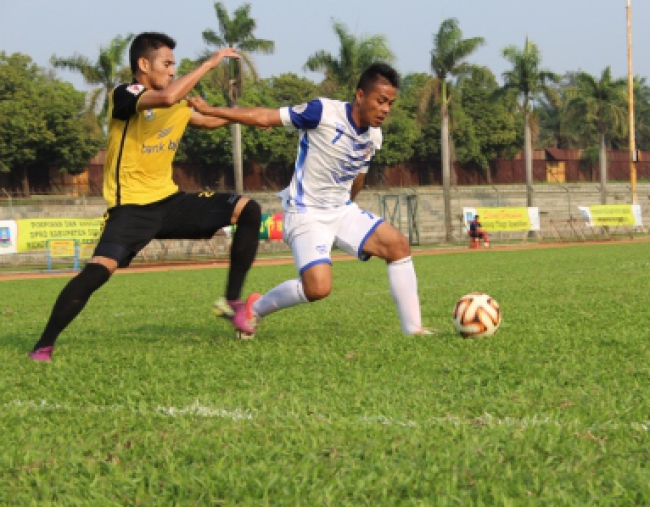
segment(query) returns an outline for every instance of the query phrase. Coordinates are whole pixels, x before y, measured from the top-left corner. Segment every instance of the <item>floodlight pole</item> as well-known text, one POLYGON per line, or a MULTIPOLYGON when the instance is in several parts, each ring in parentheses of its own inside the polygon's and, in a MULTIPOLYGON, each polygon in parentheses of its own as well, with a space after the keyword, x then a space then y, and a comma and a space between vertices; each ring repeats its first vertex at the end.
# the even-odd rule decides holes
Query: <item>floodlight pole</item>
POLYGON ((636 151, 635 134, 634 111, 634 97, 632 61, 632 17, 631 0, 627 0, 627 43, 628 77, 628 111, 629 133, 629 149, 630 179, 631 199, 633 204, 637 204, 637 198, 636 185, 637 181, 636 166, 636 151))

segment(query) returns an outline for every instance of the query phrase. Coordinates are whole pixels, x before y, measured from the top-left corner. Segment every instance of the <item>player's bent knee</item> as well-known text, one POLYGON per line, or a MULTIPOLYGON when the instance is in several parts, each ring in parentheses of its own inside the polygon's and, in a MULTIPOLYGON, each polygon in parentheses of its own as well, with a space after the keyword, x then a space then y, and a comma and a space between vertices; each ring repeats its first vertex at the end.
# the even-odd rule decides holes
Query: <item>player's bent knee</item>
POLYGON ((321 282, 319 283, 313 283, 307 285, 303 284, 303 291, 308 301, 311 302, 317 301, 325 298, 331 293, 332 287, 331 283, 325 282, 321 282))
POLYGON ((110 277, 117 269, 118 267, 118 262, 115 260, 107 257, 101 256, 94 256, 87 262, 87 266, 93 265, 97 265, 102 266, 108 271, 110 277))
POLYGON ((261 223, 261 207, 257 201, 249 199, 239 214, 237 221, 237 223, 261 223))
POLYGON ((411 255, 411 251, 410 246, 408 240, 405 236, 401 234, 396 235, 389 247, 388 257, 386 260, 390 262, 393 261, 402 259, 411 255))
POLYGON ((317 290, 313 291, 305 291, 305 296, 309 302, 313 302, 326 298, 331 292, 331 290, 317 290))

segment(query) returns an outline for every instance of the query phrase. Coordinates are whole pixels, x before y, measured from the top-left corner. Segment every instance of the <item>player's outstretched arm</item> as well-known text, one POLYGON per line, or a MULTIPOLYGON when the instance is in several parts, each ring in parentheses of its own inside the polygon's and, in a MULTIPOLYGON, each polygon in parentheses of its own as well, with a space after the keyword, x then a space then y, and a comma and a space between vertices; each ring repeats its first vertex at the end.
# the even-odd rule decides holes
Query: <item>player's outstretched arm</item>
POLYGON ((232 124, 227 120, 221 118, 204 115, 195 111, 193 111, 190 118, 189 125, 194 128, 203 129, 216 129, 225 126, 232 124))
POLYGON ((210 106, 200 97, 193 97, 188 100, 189 105, 202 114, 208 116, 217 117, 232 123, 240 123, 246 125, 264 128, 274 127, 283 125, 279 110, 259 107, 247 108, 237 108, 215 107, 210 106))
POLYGON ((234 48, 227 47, 215 52, 196 68, 187 74, 172 82, 162 90, 149 90, 143 94, 138 103, 136 108, 140 111, 155 108, 159 108, 170 107, 186 97, 192 89, 205 74, 216 67, 222 62, 224 58, 240 58, 240 56, 234 48))

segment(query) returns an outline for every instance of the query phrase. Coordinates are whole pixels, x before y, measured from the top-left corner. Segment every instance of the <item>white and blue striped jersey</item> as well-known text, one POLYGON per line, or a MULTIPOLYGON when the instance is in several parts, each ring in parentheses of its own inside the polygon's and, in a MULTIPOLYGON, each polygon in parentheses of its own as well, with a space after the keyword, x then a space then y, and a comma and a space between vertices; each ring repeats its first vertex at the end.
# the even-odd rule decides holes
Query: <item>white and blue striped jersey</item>
POLYGON ((300 137, 294 173, 290 185, 279 194, 283 202, 283 210, 290 212, 307 213, 310 209, 317 210, 332 209, 349 203, 352 182, 361 173, 366 173, 375 151, 381 148, 382 134, 380 129, 371 127, 359 128, 352 119, 350 103, 323 98, 319 98, 298 106, 281 108, 280 113, 284 126, 289 130, 299 130, 300 137))

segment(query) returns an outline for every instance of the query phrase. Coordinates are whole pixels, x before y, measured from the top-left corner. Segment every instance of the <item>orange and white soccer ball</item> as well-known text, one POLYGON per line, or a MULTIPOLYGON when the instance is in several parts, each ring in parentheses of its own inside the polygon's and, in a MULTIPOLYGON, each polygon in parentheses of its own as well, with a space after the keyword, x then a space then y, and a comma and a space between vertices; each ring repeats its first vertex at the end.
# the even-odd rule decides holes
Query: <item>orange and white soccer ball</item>
POLYGON ((463 338, 478 338, 491 336, 496 332, 500 325, 502 316, 500 308, 496 300, 487 294, 479 292, 474 292, 462 296, 457 302, 454 308, 453 315, 453 323, 455 328, 463 338))

